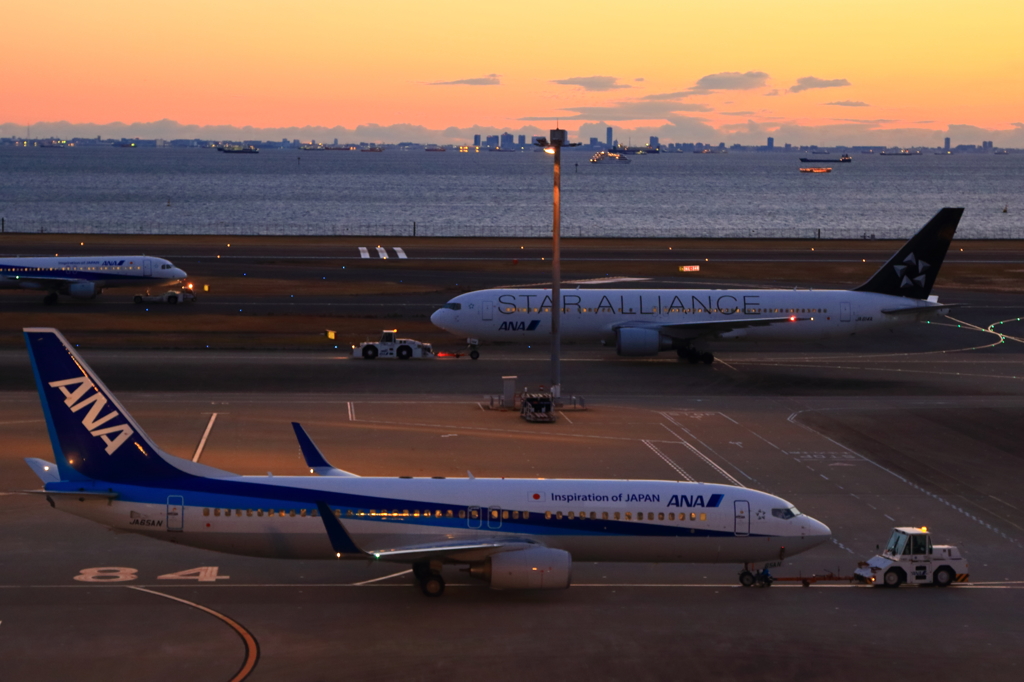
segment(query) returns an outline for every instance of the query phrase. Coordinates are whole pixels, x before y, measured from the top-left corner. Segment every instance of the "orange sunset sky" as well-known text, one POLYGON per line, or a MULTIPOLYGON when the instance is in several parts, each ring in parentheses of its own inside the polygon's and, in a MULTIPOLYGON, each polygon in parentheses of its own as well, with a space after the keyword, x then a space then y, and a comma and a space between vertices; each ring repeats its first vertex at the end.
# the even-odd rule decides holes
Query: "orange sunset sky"
POLYGON ((377 125, 382 140, 391 126, 409 124, 395 133, 426 138, 464 137, 467 131, 548 129, 558 117, 565 128, 596 137, 601 121, 635 134, 661 134, 664 141, 726 140, 757 144, 773 132, 779 142, 814 143, 845 136, 849 143, 903 137, 908 145, 956 131, 963 142, 980 143, 982 135, 1008 146, 1024 146, 1024 4, 1018 0, 861 2, 736 0, 713 2, 532 2, 251 0, 97 1, 39 0, 7 4, 0 74, 0 135, 24 134, 24 125, 42 125, 39 134, 69 135, 73 124, 172 122, 186 126, 248 126, 274 132, 299 128, 356 130, 360 126, 377 125))

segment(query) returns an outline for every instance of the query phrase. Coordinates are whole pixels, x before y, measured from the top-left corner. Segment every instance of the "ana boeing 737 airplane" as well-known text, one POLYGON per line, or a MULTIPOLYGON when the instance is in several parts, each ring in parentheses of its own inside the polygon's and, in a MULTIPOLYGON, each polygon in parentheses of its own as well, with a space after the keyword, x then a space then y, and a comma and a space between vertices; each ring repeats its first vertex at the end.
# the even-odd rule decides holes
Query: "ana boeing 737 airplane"
POLYGON ((0 289, 27 289, 48 291, 43 302, 48 305, 57 304, 59 294, 81 299, 93 299, 106 288, 132 286, 141 287, 168 285, 187 278, 187 274, 165 259, 143 256, 92 256, 88 257, 18 257, 0 258, 0 289))
POLYGON ((443 565, 459 564, 497 589, 556 589, 570 586, 572 561, 743 563, 740 581, 746 585, 768 578, 766 566, 828 541, 830 529, 777 496, 740 487, 703 483, 650 480, 620 480, 361 477, 330 466, 299 424, 292 424, 311 474, 307 476, 242 476, 171 456, 153 442, 59 332, 45 327, 24 330, 55 461, 25 460, 45 485, 38 492, 54 507, 116 529, 184 545, 243 555, 301 559, 372 559, 410 565, 424 593, 434 597, 444 592, 443 565))
MULTIPOLYGON (((564 341, 614 343, 619 356, 652 356, 671 349, 692 363, 714 361, 710 346, 718 342, 797 341, 811 342, 890 329, 947 313, 950 306, 941 304, 930 293, 964 209, 944 207, 867 282, 853 290, 710 289, 706 290, 579 289, 562 292, 561 337, 564 341)), ((551 338, 551 289, 490 289, 458 295, 430 317, 435 326, 468 339, 473 360, 480 356, 476 346, 480 341, 542 343, 551 338)))

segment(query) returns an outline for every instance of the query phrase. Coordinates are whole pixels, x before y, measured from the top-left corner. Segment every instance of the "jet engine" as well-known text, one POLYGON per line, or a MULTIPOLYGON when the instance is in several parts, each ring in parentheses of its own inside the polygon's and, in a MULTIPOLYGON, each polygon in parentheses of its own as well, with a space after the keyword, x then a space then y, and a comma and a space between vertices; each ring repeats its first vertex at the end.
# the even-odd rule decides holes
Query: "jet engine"
POLYGON ((503 552, 491 555, 485 561, 470 568, 471 575, 488 581, 492 589, 567 589, 571 584, 571 555, 563 550, 540 547, 533 547, 525 549, 503 552))
POLYGON ((70 284, 67 289, 67 292, 71 297, 79 299, 91 299, 101 292, 99 291, 93 282, 85 281, 78 281, 70 284))
POLYGON ((664 336, 658 331, 654 329, 624 327, 617 330, 616 346, 617 354, 621 356, 652 356, 663 350, 671 350, 673 346, 673 339, 664 336))

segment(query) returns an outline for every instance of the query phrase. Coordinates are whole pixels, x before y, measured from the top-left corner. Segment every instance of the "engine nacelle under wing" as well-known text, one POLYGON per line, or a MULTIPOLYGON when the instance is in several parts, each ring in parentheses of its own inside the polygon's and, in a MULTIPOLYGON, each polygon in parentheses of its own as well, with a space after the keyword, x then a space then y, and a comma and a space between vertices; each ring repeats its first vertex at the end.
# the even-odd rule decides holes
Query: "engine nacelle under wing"
POLYGON ((95 298, 99 291, 93 282, 85 281, 77 281, 68 285, 67 292, 71 297, 81 299, 90 299, 95 298))
POLYGON ((618 329, 616 333, 616 351, 619 356, 652 356, 664 350, 669 350, 673 347, 671 338, 663 336, 657 329, 624 327, 618 329))
POLYGON ((570 586, 572 561, 569 553, 563 550, 540 547, 496 553, 490 556, 482 566, 472 568, 471 572, 474 576, 488 579, 493 589, 565 589, 570 586))

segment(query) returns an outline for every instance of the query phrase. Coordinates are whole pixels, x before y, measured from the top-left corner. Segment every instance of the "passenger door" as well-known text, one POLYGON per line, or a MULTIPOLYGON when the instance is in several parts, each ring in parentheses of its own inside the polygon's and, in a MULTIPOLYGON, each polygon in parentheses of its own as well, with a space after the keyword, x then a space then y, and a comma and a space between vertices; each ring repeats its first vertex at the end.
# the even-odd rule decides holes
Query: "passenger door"
POLYGON ((840 322, 850 322, 852 318, 851 304, 847 301, 840 302, 840 322))
POLYGON ((184 511, 183 496, 172 495, 167 497, 166 520, 166 527, 168 531, 175 531, 179 532, 183 531, 184 511))
POLYGON ((143 265, 144 273, 143 273, 145 277, 152 277, 152 262, 150 258, 143 258, 143 265))
POLYGON ((487 510, 487 528, 493 530, 500 529, 502 524, 501 509, 497 507, 492 507, 487 510))
POLYGON ((485 301, 482 303, 481 314, 481 319, 484 321, 491 321, 493 318, 493 305, 492 301, 485 301))
POLYGON ((750 532, 750 517, 749 501, 738 500, 734 502, 735 518, 735 536, 748 536, 750 532))
POLYGON ((481 514, 481 507, 468 507, 467 521, 468 527, 472 529, 480 528, 482 523, 481 514))

